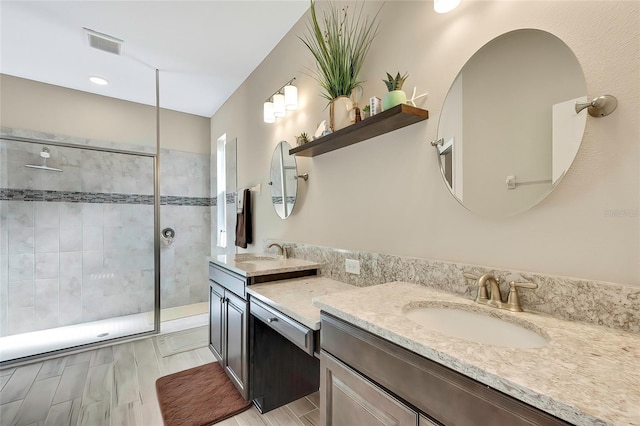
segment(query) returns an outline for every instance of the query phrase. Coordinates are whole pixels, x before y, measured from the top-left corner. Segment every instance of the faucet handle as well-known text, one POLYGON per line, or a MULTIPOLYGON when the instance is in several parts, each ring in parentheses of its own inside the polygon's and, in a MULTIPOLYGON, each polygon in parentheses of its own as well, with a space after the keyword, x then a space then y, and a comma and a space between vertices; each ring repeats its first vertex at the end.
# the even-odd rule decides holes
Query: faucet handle
POLYGON ((471 273, 465 272, 463 272, 463 276, 466 278, 470 279, 477 280, 480 278, 479 276, 471 273))
POLYGON ((523 312, 522 308, 520 304, 519 297, 517 290, 518 287, 523 288, 534 289, 538 288, 538 284, 529 282, 519 282, 511 281, 509 284, 510 288, 506 305, 506 309, 516 312, 523 312))
POLYGON ((538 288, 538 284, 529 282, 519 282, 511 281, 509 284, 511 289, 512 288, 517 287, 532 289, 536 289, 538 288))

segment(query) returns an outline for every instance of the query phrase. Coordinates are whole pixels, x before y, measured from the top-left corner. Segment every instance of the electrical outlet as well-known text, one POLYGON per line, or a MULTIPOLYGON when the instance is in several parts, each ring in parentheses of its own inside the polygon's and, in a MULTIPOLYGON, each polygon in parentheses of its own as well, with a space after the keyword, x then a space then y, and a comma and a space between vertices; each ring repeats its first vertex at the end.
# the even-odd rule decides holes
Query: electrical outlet
POLYGON ((360 275, 360 264, 358 260, 349 259, 345 259, 345 272, 353 274, 360 275))

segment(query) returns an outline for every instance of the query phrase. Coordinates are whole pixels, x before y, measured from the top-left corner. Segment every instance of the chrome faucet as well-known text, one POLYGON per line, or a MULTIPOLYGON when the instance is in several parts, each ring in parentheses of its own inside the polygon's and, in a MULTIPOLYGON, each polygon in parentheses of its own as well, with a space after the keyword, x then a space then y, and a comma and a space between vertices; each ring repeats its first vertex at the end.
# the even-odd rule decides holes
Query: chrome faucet
POLYGON ((278 255, 284 259, 288 259, 288 252, 287 250, 288 246, 275 243, 270 243, 267 248, 277 247, 278 251, 278 255))
POLYGON ((510 287, 506 302, 503 302, 499 286, 499 279, 495 278, 492 274, 485 274, 481 276, 464 272, 463 275, 466 278, 476 280, 478 285, 478 292, 475 301, 478 303, 494 307, 500 309, 504 309, 516 312, 523 312, 522 308, 520 304, 517 287, 533 289, 539 288, 537 284, 529 282, 518 282, 512 281, 509 283, 510 287))

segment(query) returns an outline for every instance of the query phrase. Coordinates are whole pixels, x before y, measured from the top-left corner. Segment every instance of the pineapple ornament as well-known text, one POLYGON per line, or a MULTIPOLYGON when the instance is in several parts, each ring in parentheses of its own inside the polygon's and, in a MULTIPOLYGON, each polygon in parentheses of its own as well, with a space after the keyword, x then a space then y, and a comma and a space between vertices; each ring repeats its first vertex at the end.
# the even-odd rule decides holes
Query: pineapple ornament
POLYGON ((394 78, 391 74, 387 73, 387 80, 383 80, 389 92, 385 94, 382 99, 382 104, 383 110, 387 110, 395 106, 407 102, 406 93, 401 89, 408 76, 407 72, 401 76, 399 72, 394 78))

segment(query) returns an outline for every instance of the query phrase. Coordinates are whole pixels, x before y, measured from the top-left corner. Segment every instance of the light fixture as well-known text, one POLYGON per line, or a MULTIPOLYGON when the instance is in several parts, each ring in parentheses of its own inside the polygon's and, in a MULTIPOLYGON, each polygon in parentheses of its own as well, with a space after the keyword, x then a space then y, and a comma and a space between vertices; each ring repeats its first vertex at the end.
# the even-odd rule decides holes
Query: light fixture
POLYGON ((292 84, 295 78, 291 78, 286 84, 282 86, 265 101, 263 108, 263 119, 265 123, 275 123, 276 117, 280 118, 285 116, 287 111, 292 111, 297 110, 298 106, 297 88, 292 84))
POLYGON ((108 85, 108 81, 106 79, 96 76, 90 76, 89 79, 92 83, 103 86, 108 85))
POLYGON ((274 123, 275 121, 274 108, 274 103, 269 100, 264 103, 263 110, 263 118, 265 123, 274 123))
POLYGON ((279 93, 274 94, 273 97, 274 115, 277 117, 283 117, 286 115, 285 102, 285 96, 281 93, 277 92, 279 93))
POLYGON ((447 13, 453 10, 460 4, 460 0, 434 0, 434 8, 435 12, 440 13, 447 13))
POLYGON ((285 109, 291 111, 297 110, 298 106, 297 88, 291 84, 291 82, 284 87, 284 97, 285 109))

